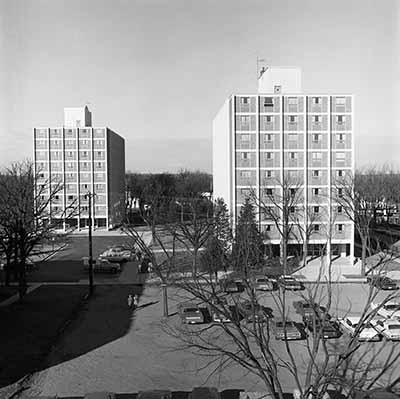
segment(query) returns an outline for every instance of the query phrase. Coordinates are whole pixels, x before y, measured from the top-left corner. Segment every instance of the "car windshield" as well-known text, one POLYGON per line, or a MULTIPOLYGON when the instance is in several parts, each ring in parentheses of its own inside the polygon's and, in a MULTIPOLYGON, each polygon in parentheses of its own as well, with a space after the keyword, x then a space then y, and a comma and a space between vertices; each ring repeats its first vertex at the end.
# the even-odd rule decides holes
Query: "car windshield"
POLYGON ((197 312, 195 313, 199 312, 199 309, 198 308, 185 308, 182 310, 186 313, 188 313, 197 312))
POLYGON ((400 324, 396 325, 389 325, 388 328, 390 330, 400 330, 400 324))
POLYGON ((264 278, 259 278, 258 277, 257 282, 262 283, 268 282, 268 280, 264 278))
POLYGON ((398 304, 388 304, 384 306, 384 309, 389 310, 398 310, 400 307, 400 305, 398 304))
MULTIPOLYGON (((293 327, 293 322, 289 321, 286 321, 285 326, 286 327, 293 327)), ((283 322, 277 322, 276 325, 276 327, 283 328, 284 324, 283 322)))

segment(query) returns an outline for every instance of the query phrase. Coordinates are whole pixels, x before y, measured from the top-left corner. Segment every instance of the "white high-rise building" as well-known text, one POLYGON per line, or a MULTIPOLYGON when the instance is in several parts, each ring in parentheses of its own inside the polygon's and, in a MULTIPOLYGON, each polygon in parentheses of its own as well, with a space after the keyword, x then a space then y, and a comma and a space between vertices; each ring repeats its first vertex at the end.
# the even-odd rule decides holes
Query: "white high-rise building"
POLYGON ((61 183, 63 189, 55 196, 50 207, 51 219, 59 219, 60 228, 84 228, 88 226, 88 193, 92 193, 92 216, 95 227, 111 228, 115 225, 121 223, 124 216, 125 202, 125 140, 107 127, 92 127, 90 110, 86 107, 64 108, 64 125, 60 127, 38 127, 33 129, 34 141, 34 162, 36 174, 39 176, 38 183, 50 181, 54 183, 61 183), (65 218, 67 207, 78 208, 72 218, 65 218))
MULTIPOLYGON (((309 254, 319 254, 323 252, 353 258, 354 244, 354 226, 336 200, 341 195, 337 182, 354 172, 353 96, 349 94, 303 93, 301 89, 301 72, 299 68, 283 67, 269 67, 262 70, 259 79, 258 93, 234 94, 227 99, 213 121, 213 188, 214 198, 223 197, 228 206, 235 222, 245 198, 252 192, 267 204, 275 193, 278 199, 282 191, 282 185, 292 180, 300 183, 302 193, 300 203, 290 211, 295 214, 290 218, 311 231, 307 250, 309 254), (312 228, 308 229, 308 224, 312 219, 312 228)), ((275 224, 263 212, 258 212, 258 220, 261 230, 266 233, 266 243, 278 249, 281 237, 275 224)), ((303 246, 298 234, 290 240, 289 251, 299 251, 303 246)))

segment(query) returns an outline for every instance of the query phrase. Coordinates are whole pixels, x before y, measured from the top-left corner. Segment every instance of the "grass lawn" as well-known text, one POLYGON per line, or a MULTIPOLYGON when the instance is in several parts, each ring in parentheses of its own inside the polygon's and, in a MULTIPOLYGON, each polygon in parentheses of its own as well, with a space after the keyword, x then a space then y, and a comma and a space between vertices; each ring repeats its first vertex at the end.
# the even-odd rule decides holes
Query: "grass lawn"
POLYGON ((81 286, 41 286, 26 296, 23 303, 15 303, 0 309, 1 326, 0 331, 0 388, 13 383, 28 374, 40 369, 45 359, 67 321, 73 317, 81 306, 84 296, 87 292, 87 287, 81 286))

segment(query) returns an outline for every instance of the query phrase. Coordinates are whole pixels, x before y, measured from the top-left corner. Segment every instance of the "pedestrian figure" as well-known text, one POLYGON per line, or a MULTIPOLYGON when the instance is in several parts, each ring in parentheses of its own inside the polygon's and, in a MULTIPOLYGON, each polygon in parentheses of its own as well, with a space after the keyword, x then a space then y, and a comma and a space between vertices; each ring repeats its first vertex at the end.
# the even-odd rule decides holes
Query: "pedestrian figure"
POLYGON ((133 300, 134 308, 137 308, 138 304, 138 295, 134 295, 133 300))
POLYGON ((142 255, 140 250, 138 250, 136 254, 138 262, 139 261, 140 263, 142 255))
POLYGON ((147 269, 148 273, 152 273, 153 266, 151 261, 150 263, 149 261, 148 266, 148 271, 147 269))
POLYGON ((131 307, 134 301, 134 299, 131 294, 129 294, 127 299, 128 307, 131 307))

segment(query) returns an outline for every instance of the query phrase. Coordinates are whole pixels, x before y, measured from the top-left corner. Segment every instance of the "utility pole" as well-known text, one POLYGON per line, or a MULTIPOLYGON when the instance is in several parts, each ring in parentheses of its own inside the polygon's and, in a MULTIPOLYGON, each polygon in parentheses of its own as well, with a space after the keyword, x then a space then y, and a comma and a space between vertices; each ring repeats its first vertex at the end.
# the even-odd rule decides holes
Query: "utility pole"
POLYGON ((92 244, 92 208, 92 203, 91 205, 93 193, 89 192, 88 192, 87 196, 89 201, 88 206, 89 220, 88 218, 89 236, 88 234, 89 240, 89 295, 92 296, 94 291, 94 278, 93 273, 94 275, 93 266, 92 244))

